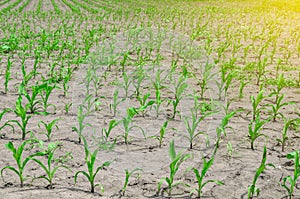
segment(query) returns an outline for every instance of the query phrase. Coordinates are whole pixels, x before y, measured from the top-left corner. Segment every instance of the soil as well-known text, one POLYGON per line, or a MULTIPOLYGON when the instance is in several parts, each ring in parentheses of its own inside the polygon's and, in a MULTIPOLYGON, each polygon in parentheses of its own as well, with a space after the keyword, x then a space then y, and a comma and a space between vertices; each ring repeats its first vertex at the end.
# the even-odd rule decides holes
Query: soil
MULTIPOLYGON (((203 180, 220 180, 224 185, 209 183, 203 188, 203 198, 247 198, 247 191, 261 162, 264 146, 267 146, 267 163, 272 163, 276 168, 269 167, 259 176, 256 185, 260 190, 260 195, 256 198, 287 198, 287 192, 281 185, 285 176, 293 175, 294 163, 286 158, 287 154, 299 149, 299 131, 289 128, 287 145, 282 153, 281 146, 276 139, 280 138, 284 123, 283 119, 266 123, 261 130, 265 136, 259 137, 255 142, 254 150, 251 150, 248 135, 248 126, 252 119, 250 95, 256 96, 259 91, 259 86, 255 85, 255 78, 250 79, 250 83, 245 86, 243 98, 239 98, 239 80, 234 79, 225 98, 219 101, 216 82, 221 80, 218 74, 209 82, 209 89, 205 94, 205 98, 197 100, 211 105, 217 112, 204 118, 197 128, 197 132, 204 132, 193 140, 193 149, 189 149, 188 133, 184 122, 185 118, 190 117, 194 105, 193 92, 200 93, 199 82, 204 64, 214 64, 215 52, 208 56, 204 49, 205 42, 201 38, 192 42, 187 33, 165 29, 161 30, 158 25, 142 29, 136 28, 126 29, 125 25, 115 35, 108 33, 124 22, 110 16, 104 20, 106 31, 101 37, 102 42, 94 44, 87 59, 78 65, 73 63, 69 65, 74 69, 66 97, 62 89, 55 89, 49 99, 49 104, 55 104, 56 109, 49 107, 49 115, 30 114, 28 128, 37 140, 42 140, 46 147, 49 143, 45 135, 41 133, 45 131, 43 125, 38 126, 40 121, 48 122, 60 118, 52 133, 51 142, 59 143, 59 147, 55 153, 55 165, 63 164, 69 168, 60 168, 55 175, 53 189, 50 189, 47 180, 33 179, 46 174, 34 161, 29 161, 23 173, 29 176, 25 183, 24 187, 20 188, 19 179, 11 170, 6 169, 0 182, 0 198, 106 198, 170 198, 165 191, 167 187, 164 181, 160 194, 156 195, 158 184, 162 178, 169 177, 170 173, 169 143, 174 140, 176 152, 193 156, 182 163, 175 177, 176 182, 185 182, 172 190, 172 198, 195 198, 196 194, 191 195, 190 191, 197 187, 197 180, 191 168, 202 169, 204 157, 207 161, 214 156, 214 161, 203 180), (141 106, 135 96, 135 87, 130 85, 128 98, 120 85, 124 84, 122 73, 116 63, 109 68, 105 59, 121 55, 128 50, 131 59, 125 67, 127 75, 134 74, 137 68, 135 64, 138 58, 135 47, 139 46, 143 49, 151 43, 150 33, 155 38, 163 38, 159 51, 154 50, 151 58, 143 66, 148 77, 142 83, 140 92, 144 95, 149 91, 151 100, 155 100, 155 92, 152 83, 159 68, 162 72, 162 77, 167 77, 163 82, 162 99, 174 100, 175 85, 184 70, 179 66, 186 66, 182 56, 186 56, 188 60, 187 68, 189 73, 187 82, 188 86, 178 107, 178 114, 172 120, 173 106, 167 100, 162 103, 160 114, 156 117, 154 106, 143 115, 139 113, 134 117, 129 134, 129 144, 123 143, 124 128, 121 123, 112 130, 109 140, 111 144, 116 137, 116 144, 112 150, 104 150, 101 133, 103 128, 107 128, 110 121, 114 119, 120 121, 126 117, 128 108, 141 106), (77 115, 79 106, 83 104, 88 105, 84 101, 88 96, 87 91, 101 102, 96 110, 94 104, 84 122, 89 125, 82 131, 91 151, 99 149, 95 165, 95 169, 107 161, 112 162, 109 166, 99 171, 94 183, 101 183, 104 188, 103 194, 98 186, 94 193, 90 193, 90 185, 86 177, 79 174, 75 185, 74 176, 77 171, 86 171, 84 144, 78 142, 78 136, 72 127, 78 127, 77 115), (217 153, 213 156, 217 139, 216 130, 225 115, 222 105, 226 106, 227 102, 231 102, 229 110, 237 112, 230 120, 226 135, 222 136, 217 153), (99 67, 95 70, 101 79, 101 86, 96 90, 91 86, 86 90, 86 73, 92 66, 99 67), (124 195, 120 195, 125 179, 125 169, 131 171, 137 168, 142 170, 129 178, 129 183, 124 195), (160 149, 158 142, 153 136, 159 136, 161 126, 169 120, 163 143, 160 149), (117 89, 119 102, 115 117, 111 110, 114 93, 117 89), (173 63, 178 57, 178 64, 173 77, 167 76, 173 63), (163 59, 157 63, 153 62, 159 52, 163 59), (66 114, 65 105, 72 103, 70 110, 66 114), (139 38, 134 38, 134 31, 140 31, 139 38), (193 55, 188 54, 190 48, 195 51, 193 55), (114 46, 113 51, 109 52, 112 42, 114 46), (232 146, 232 151, 228 150, 229 142, 232 146), (140 127, 144 130, 145 135, 141 132, 140 127)), ((1 98, 0 103, 1 111, 8 107, 14 109, 18 94, 18 89, 22 78, 20 58, 14 53, 8 94, 4 94, 5 70, 8 58, 6 54, 2 54, 0 84, 1 98)), ((10 165, 16 166, 12 153, 5 146, 10 140, 16 147, 22 143, 20 129, 15 125, 15 133, 9 126, 0 131, 0 168, 10 165)), ((300 110, 299 86, 283 88, 284 101, 293 103, 281 109, 286 118, 296 118, 300 110)), ((83 41, 84 27, 86 31, 92 27, 101 26, 91 14, 77 29, 73 25, 74 35, 64 39, 83 41)), ((49 65, 55 63, 60 64, 58 52, 54 52, 48 60, 45 54, 38 69, 41 74, 49 74, 49 65)), ((289 70, 283 73, 291 79, 296 77, 300 67, 295 67, 297 60, 293 54, 289 70)), ((31 28, 38 31, 49 26, 47 21, 50 17, 41 19, 35 17, 37 26, 30 24, 31 28)), ((28 56, 25 61, 26 71, 33 70, 34 56, 28 56)), ((11 111, 3 116, 0 126, 9 120, 18 119, 11 111)), ((59 26, 62 21, 53 11, 52 30, 59 26)), ((43 2, 42 10, 54 11, 50 0, 43 2)), ((24 151, 23 158, 39 150, 38 145, 24 151)), ((75 16, 69 15, 69 26, 81 22, 75 16)), ((274 67, 270 66, 265 81, 274 77, 274 67)), ((63 2, 55 0, 62 11, 70 10, 63 2)), ((25 10, 36 9, 37 0, 33 0, 25 10)), ((112 6, 108 2, 90 1, 95 5, 112 6)), ((300 198, 300 191, 297 183, 293 197, 300 198)), ((275 86, 267 84, 265 88, 267 96, 275 86)), ((202 3, 206 6, 214 6, 218 9, 224 8, 214 3, 202 3)), ((268 118, 268 110, 262 110, 262 119, 268 118)), ((273 101, 273 97, 263 100, 262 106, 273 101)), ((28 84, 33 85, 42 78, 38 76, 28 84)), ((47 156, 37 157, 46 164, 47 156)), ((243 63, 243 56, 240 51, 237 55, 243 63)), ((255 55, 249 56, 248 61, 255 60, 255 55)), ((293 13, 295 21, 300 15, 293 13)), ((223 42, 214 38, 213 43, 223 42)), ((0 33, 2 39, 8 34, 0 33)), ((213 68, 212 73, 217 73, 217 68, 213 68)), ((129 1, 126 9, 131 9, 129 1)), ((30 135, 26 134, 26 139, 30 139, 30 135)), ((133 17, 131 23, 138 19, 133 17)), ((19 17, 15 16, 11 23, 19 17)), ((231 52, 225 52, 225 57, 231 52)))

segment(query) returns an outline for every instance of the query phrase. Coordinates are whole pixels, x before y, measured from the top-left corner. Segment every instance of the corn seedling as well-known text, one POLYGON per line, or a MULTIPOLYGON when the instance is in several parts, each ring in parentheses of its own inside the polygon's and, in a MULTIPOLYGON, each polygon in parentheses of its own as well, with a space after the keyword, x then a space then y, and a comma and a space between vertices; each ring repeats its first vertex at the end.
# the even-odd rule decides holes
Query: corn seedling
POLYGON ((283 74, 281 74, 277 77, 276 82, 276 88, 272 89, 272 91, 270 95, 269 95, 270 97, 275 95, 275 99, 274 104, 278 104, 277 103, 279 99, 279 96, 282 89, 286 86, 286 82, 283 74))
POLYGON ((152 105, 156 102, 153 100, 148 100, 150 96, 150 93, 146 93, 143 97, 137 96, 137 98, 140 104, 140 106, 137 110, 139 111, 137 112, 141 112, 143 117, 144 117, 146 113, 146 110, 149 106, 151 109, 152 105))
POLYGON ((139 112, 134 108, 128 108, 127 111, 127 116, 123 118, 120 122, 123 124, 124 130, 124 134, 120 136, 124 138, 124 141, 126 145, 129 143, 128 137, 129 133, 133 128, 137 128, 140 129, 144 136, 145 137, 146 137, 145 134, 144 129, 143 129, 140 127, 136 125, 132 126, 131 125, 133 117, 139 112))
POLYGON ((258 113, 255 120, 252 120, 248 126, 248 135, 250 139, 251 149, 254 150, 254 143, 256 139, 262 136, 267 137, 267 136, 260 132, 263 125, 270 121, 270 119, 260 121, 260 116, 258 113), (253 124, 254 122, 254 126, 253 124))
POLYGON ((178 59, 174 60, 173 58, 168 74, 167 73, 166 78, 168 78, 170 83, 171 81, 172 83, 173 78, 173 74, 174 75, 176 70, 178 66, 178 59))
POLYGON ((118 94, 119 96, 119 91, 117 88, 114 92, 113 96, 113 100, 110 105, 110 110, 112 111, 113 115, 113 117, 115 117, 117 113, 117 108, 121 102, 122 102, 126 99, 124 98, 120 100, 119 99, 118 94))
POLYGON ((130 85, 132 84, 132 80, 131 79, 127 74, 128 73, 124 72, 122 74, 123 80, 123 84, 120 84, 120 86, 124 89, 125 93, 125 98, 129 97, 128 96, 129 90, 130 85))
POLYGON ((229 128, 233 130, 233 128, 229 126, 228 127, 229 120, 237 113, 233 111, 229 113, 224 116, 219 127, 217 128, 221 131, 219 132, 224 134, 225 137, 227 135, 226 130, 227 129, 229 128))
POLYGON ((255 120, 256 119, 256 115, 259 114, 262 109, 262 108, 259 107, 260 104, 265 97, 263 96, 264 90, 260 90, 256 98, 255 97, 251 95, 250 98, 252 106, 252 120, 255 120))
POLYGON ((13 78, 9 77, 11 76, 11 70, 12 60, 11 62, 10 57, 8 57, 6 69, 5 74, 5 80, 4 85, 5 89, 4 93, 7 93, 8 91, 8 85, 9 81, 13 78))
POLYGON ((209 89, 208 84, 214 77, 215 75, 216 74, 212 73, 212 70, 214 66, 213 64, 209 64, 207 61, 206 64, 203 66, 202 67, 201 76, 199 81, 198 84, 200 87, 200 98, 203 99, 206 92, 209 89))
POLYGON ((26 134, 30 133, 32 131, 27 131, 27 128, 28 122, 31 117, 30 115, 27 115, 27 108, 22 106, 22 97, 20 94, 16 102, 15 109, 13 111, 16 115, 16 116, 20 117, 21 121, 21 122, 17 120, 10 120, 9 123, 13 123, 17 124, 20 128, 22 133, 22 140, 26 140, 25 139, 26 134))
POLYGON ((70 109, 73 104, 71 101, 70 103, 66 103, 64 106, 64 110, 66 115, 68 114, 70 109))
POLYGON ((25 60, 25 57, 23 57, 21 63, 21 67, 23 78, 22 82, 21 84, 25 86, 23 87, 26 87, 29 81, 33 78, 34 74, 34 71, 32 71, 28 73, 26 71, 25 66, 25 62, 24 64, 25 60))
POLYGON ((46 83, 45 87, 42 87, 44 88, 39 90, 41 98, 42 98, 43 110, 45 114, 49 114, 47 110, 49 107, 53 107, 55 113, 56 109, 56 106, 54 104, 50 104, 48 103, 49 99, 50 96, 54 89, 57 88, 56 85, 52 85, 52 86, 47 83, 46 83))
POLYGON ((140 176, 140 172, 143 171, 143 170, 139 168, 137 168, 133 169, 133 170, 129 172, 128 169, 125 169, 125 179, 123 187, 120 191, 120 193, 123 197, 124 196, 129 182, 129 178, 133 175, 136 174, 138 179, 140 176))
POLYGON ((54 153, 59 147, 58 145, 54 143, 49 143, 47 151, 42 155, 47 155, 47 165, 44 164, 41 160, 34 158, 31 159, 35 162, 43 169, 46 174, 47 175, 42 175, 38 177, 36 177, 32 180, 39 179, 45 179, 49 184, 49 189, 53 189, 53 180, 57 171, 61 168, 69 169, 68 167, 64 165, 60 165, 54 166, 52 164, 54 160, 54 153))
POLYGON ((23 153, 27 144, 31 144, 35 141, 29 140, 25 141, 24 140, 18 148, 15 148, 14 144, 10 141, 5 145, 7 149, 11 151, 13 153, 13 157, 17 164, 17 167, 10 166, 5 166, 5 167, 1 169, 1 175, 3 179, 3 174, 4 170, 8 169, 12 171, 17 174, 20 180, 20 186, 23 187, 24 183, 24 182, 27 178, 28 177, 24 176, 24 171, 25 167, 30 160, 35 156, 39 156, 44 154, 42 152, 38 152, 26 157, 25 158, 23 161, 22 157, 23 153))
POLYGON ((281 144, 282 147, 282 151, 283 153, 285 148, 286 142, 288 139, 287 132, 289 128, 294 122, 299 121, 300 121, 299 117, 298 119, 284 119, 284 125, 281 136, 281 139, 277 138, 276 140, 281 144))
POLYGON ((299 132, 300 130, 300 118, 299 120, 300 116, 300 113, 297 113, 296 111, 296 115, 298 115, 298 119, 296 119, 291 123, 290 128, 291 129, 295 131, 295 132, 299 132))
POLYGON ((167 192, 169 196, 171 196, 172 190, 177 186, 184 183, 180 181, 176 182, 174 182, 175 180, 175 176, 181 164, 187 160, 188 159, 192 157, 192 155, 190 154, 182 154, 182 152, 176 154, 174 145, 174 141, 171 141, 170 143, 169 150, 169 154, 171 162, 169 166, 170 170, 170 175, 171 176, 160 179, 158 186, 157 197, 160 193, 161 189, 161 187, 164 181, 167 183, 167 188, 163 191, 166 191, 167 192))
POLYGON ((121 70, 124 74, 125 71, 125 67, 127 60, 129 56, 129 52, 127 51, 123 54, 123 58, 120 62, 121 68, 122 66, 121 70))
POLYGON ((266 168, 268 166, 270 166, 274 168, 276 167, 272 164, 266 164, 267 154, 267 150, 265 145, 264 148, 264 149, 261 163, 259 167, 256 171, 254 178, 251 185, 248 188, 248 199, 252 199, 254 196, 256 192, 258 196, 260 192, 260 189, 256 187, 256 183, 258 179, 261 174, 266 168))
POLYGON ((277 118, 282 117, 280 118, 284 118, 283 112, 282 114, 280 111, 280 109, 291 104, 295 104, 295 102, 282 102, 284 98, 284 94, 282 94, 282 95, 278 97, 275 104, 268 104, 265 106, 269 106, 271 107, 270 111, 271 117, 273 120, 273 122, 275 122, 277 118))
POLYGON ((257 77, 256 85, 258 85, 259 86, 261 82, 262 77, 264 76, 266 72, 267 60, 269 58, 265 57, 263 60, 259 60, 256 67, 256 73, 255 73, 257 77))
POLYGON ((206 174, 209 169, 212 165, 214 160, 214 156, 212 156, 207 162, 204 156, 202 159, 203 159, 203 164, 201 172, 201 175, 198 169, 194 168, 193 167, 193 172, 194 172, 197 179, 197 183, 198 187, 192 190, 191 193, 195 192, 196 190, 198 198, 201 198, 202 194, 202 191, 205 186, 209 183, 214 183, 218 185, 224 185, 224 183, 218 180, 211 180, 203 181, 206 174))
POLYGON ((51 121, 52 122, 47 123, 43 121, 41 121, 38 123, 38 127, 41 128, 41 124, 43 124, 44 128, 45 126, 46 132, 43 132, 43 135, 44 133, 47 137, 47 141, 50 142, 51 140, 53 128, 56 127, 57 131, 59 129, 57 125, 55 124, 60 120, 62 119, 60 118, 58 118, 51 121))
POLYGON ((218 87, 218 96, 220 101, 222 98, 222 91, 224 91, 224 99, 227 95, 227 92, 232 81, 236 76, 237 71, 233 71, 227 72, 227 67, 223 66, 221 68, 221 80, 220 82, 216 81, 216 83, 218 87))
POLYGON ((242 99, 244 97, 243 92, 244 89, 246 85, 250 83, 251 82, 248 82, 243 79, 241 81, 240 79, 239 93, 239 99, 242 99))
POLYGON ((233 155, 233 149, 232 145, 230 141, 229 140, 226 146, 228 155, 230 157, 234 156, 233 155))
POLYGON ((78 129, 77 127, 72 127, 72 130, 76 132, 78 135, 78 141, 79 145, 81 143, 81 139, 84 128, 88 126, 90 126, 92 125, 88 123, 84 124, 84 120, 88 115, 84 113, 83 112, 83 105, 79 105, 77 116, 78 125, 78 129))
POLYGON ((108 129, 104 128, 102 128, 102 136, 100 141, 99 146, 100 147, 104 149, 111 149, 115 146, 116 142, 116 139, 114 139, 113 143, 110 143, 109 140, 111 132, 117 125, 118 127, 119 122, 115 120, 111 120, 109 123, 108 129))
POLYGON ((90 183, 91 189, 91 193, 94 193, 95 191, 95 187, 100 186, 102 192, 105 190, 101 184, 95 184, 95 178, 99 171, 108 166, 112 163, 110 162, 104 162, 101 166, 97 167, 95 171, 94 170, 96 160, 99 149, 97 149, 93 152, 90 151, 86 140, 85 137, 82 136, 83 144, 84 142, 85 156, 85 162, 87 166, 88 172, 82 171, 83 170, 76 172, 76 173, 74 177, 75 185, 77 182, 77 178, 79 174, 82 174, 87 178, 90 183))
POLYGON ((174 98, 176 99, 169 101, 172 102, 173 108, 173 113, 171 118, 174 119, 176 115, 176 113, 180 113, 179 112, 177 109, 178 106, 181 100, 183 99, 184 95, 184 91, 187 89, 188 85, 186 82, 186 78, 182 76, 180 76, 176 84, 175 85, 174 98))
MULTIPOLYGON (((190 110, 194 112, 196 117, 198 117, 198 112, 200 111, 201 107, 203 104, 204 103, 199 103, 200 96, 197 95, 195 91, 194 91, 192 95, 191 96, 193 99, 194 104, 193 102, 193 108, 190 110)), ((203 113, 205 114, 205 110, 203 113)))
POLYGON ((292 199, 293 193, 296 186, 297 179, 299 178, 300 174, 299 154, 299 151, 297 150, 293 152, 288 154, 287 157, 288 159, 292 159, 294 162, 294 173, 293 177, 289 175, 289 176, 283 178, 283 182, 282 186, 286 189, 288 193, 289 199, 292 199), (287 181, 289 182, 289 186, 288 187, 287 181))
POLYGON ((90 94, 86 96, 82 105, 83 107, 86 111, 86 115, 89 115, 98 109, 98 108, 101 103, 99 100, 99 98, 93 98, 92 94, 90 94))
MULTIPOLYGON (((65 97, 67 97, 67 92, 69 88, 69 85, 68 84, 71 79, 73 71, 74 70, 69 67, 67 69, 67 70, 63 76, 64 77, 61 77, 63 85, 64 98, 65 97)), ((88 90, 87 91, 88 93, 88 90)))
POLYGON ((193 142, 195 138, 202 134, 206 134, 203 132, 196 132, 196 130, 200 122, 204 119, 211 114, 204 115, 200 117, 197 117, 195 112, 193 111, 191 111, 191 118, 187 117, 184 118, 184 123, 188 133, 188 135, 183 136, 189 140, 190 147, 189 145, 190 150, 191 149, 193 148, 193 142))
POLYGON ((159 136, 155 135, 150 137, 151 138, 157 139, 159 142, 159 148, 163 147, 162 146, 163 141, 165 133, 166 133, 166 129, 168 124, 168 120, 164 122, 164 123, 160 129, 159 134, 159 136))
POLYGON ((140 94, 140 90, 143 82, 147 77, 146 72, 142 65, 139 65, 134 72, 132 76, 133 78, 133 79, 132 83, 135 89, 135 94, 137 98, 140 94))
POLYGON ((158 117, 160 112, 160 107, 162 104, 163 100, 161 98, 161 90, 163 86, 161 84, 161 73, 162 71, 158 69, 156 73, 156 76, 154 82, 152 79, 152 83, 155 89, 155 101, 154 105, 156 114, 156 117, 158 117))
POLYGON ((38 106, 42 104, 42 100, 38 99, 38 94, 43 90, 45 90, 47 84, 43 84, 30 87, 32 88, 32 94, 30 95, 26 90, 25 85, 21 84, 19 89, 19 93, 23 95, 24 95, 28 102, 26 105, 27 110, 29 110, 29 113, 33 114, 39 112, 37 111, 42 109, 43 108, 38 106))
POLYGON ((98 90, 100 90, 100 89, 103 85, 102 81, 103 81, 102 77, 99 75, 97 75, 96 70, 98 68, 94 68, 93 74, 92 77, 92 83, 94 88, 95 94, 94 94, 97 98, 99 95, 98 90))

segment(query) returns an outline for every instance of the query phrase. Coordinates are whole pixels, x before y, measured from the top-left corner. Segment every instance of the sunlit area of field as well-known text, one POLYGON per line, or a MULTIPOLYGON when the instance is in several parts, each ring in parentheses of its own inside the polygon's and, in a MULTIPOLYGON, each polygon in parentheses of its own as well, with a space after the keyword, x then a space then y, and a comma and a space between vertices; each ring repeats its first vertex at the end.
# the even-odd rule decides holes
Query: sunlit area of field
POLYGON ((201 198, 227 199, 236 198, 300 198, 299 184, 300 168, 299 160, 300 118, 300 1, 275 0, 111 0, 0 0, 0 197, 11 198, 201 198))

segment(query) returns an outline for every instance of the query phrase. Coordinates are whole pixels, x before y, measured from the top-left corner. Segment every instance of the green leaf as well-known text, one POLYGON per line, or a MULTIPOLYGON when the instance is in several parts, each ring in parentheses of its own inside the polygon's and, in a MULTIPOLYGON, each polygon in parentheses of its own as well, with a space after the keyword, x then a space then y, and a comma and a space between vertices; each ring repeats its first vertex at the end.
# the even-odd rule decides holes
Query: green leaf
POLYGON ((84 171, 80 171, 76 172, 76 173, 74 177, 75 185, 77 182, 77 177, 81 172, 85 177, 86 175, 86 177, 90 182, 90 176, 84 171))
POLYGON ((175 159, 176 155, 175 149, 174 146, 174 141, 173 139, 170 143, 169 150, 169 155, 172 161, 175 159))

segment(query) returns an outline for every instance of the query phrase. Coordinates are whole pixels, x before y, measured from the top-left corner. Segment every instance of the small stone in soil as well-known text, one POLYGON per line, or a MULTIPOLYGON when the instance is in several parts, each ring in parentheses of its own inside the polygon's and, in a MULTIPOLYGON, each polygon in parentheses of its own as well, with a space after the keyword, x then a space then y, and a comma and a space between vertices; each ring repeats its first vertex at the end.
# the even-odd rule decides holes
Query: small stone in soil
POLYGON ((4 187, 9 187, 13 185, 11 182, 9 182, 5 184, 4 187))

